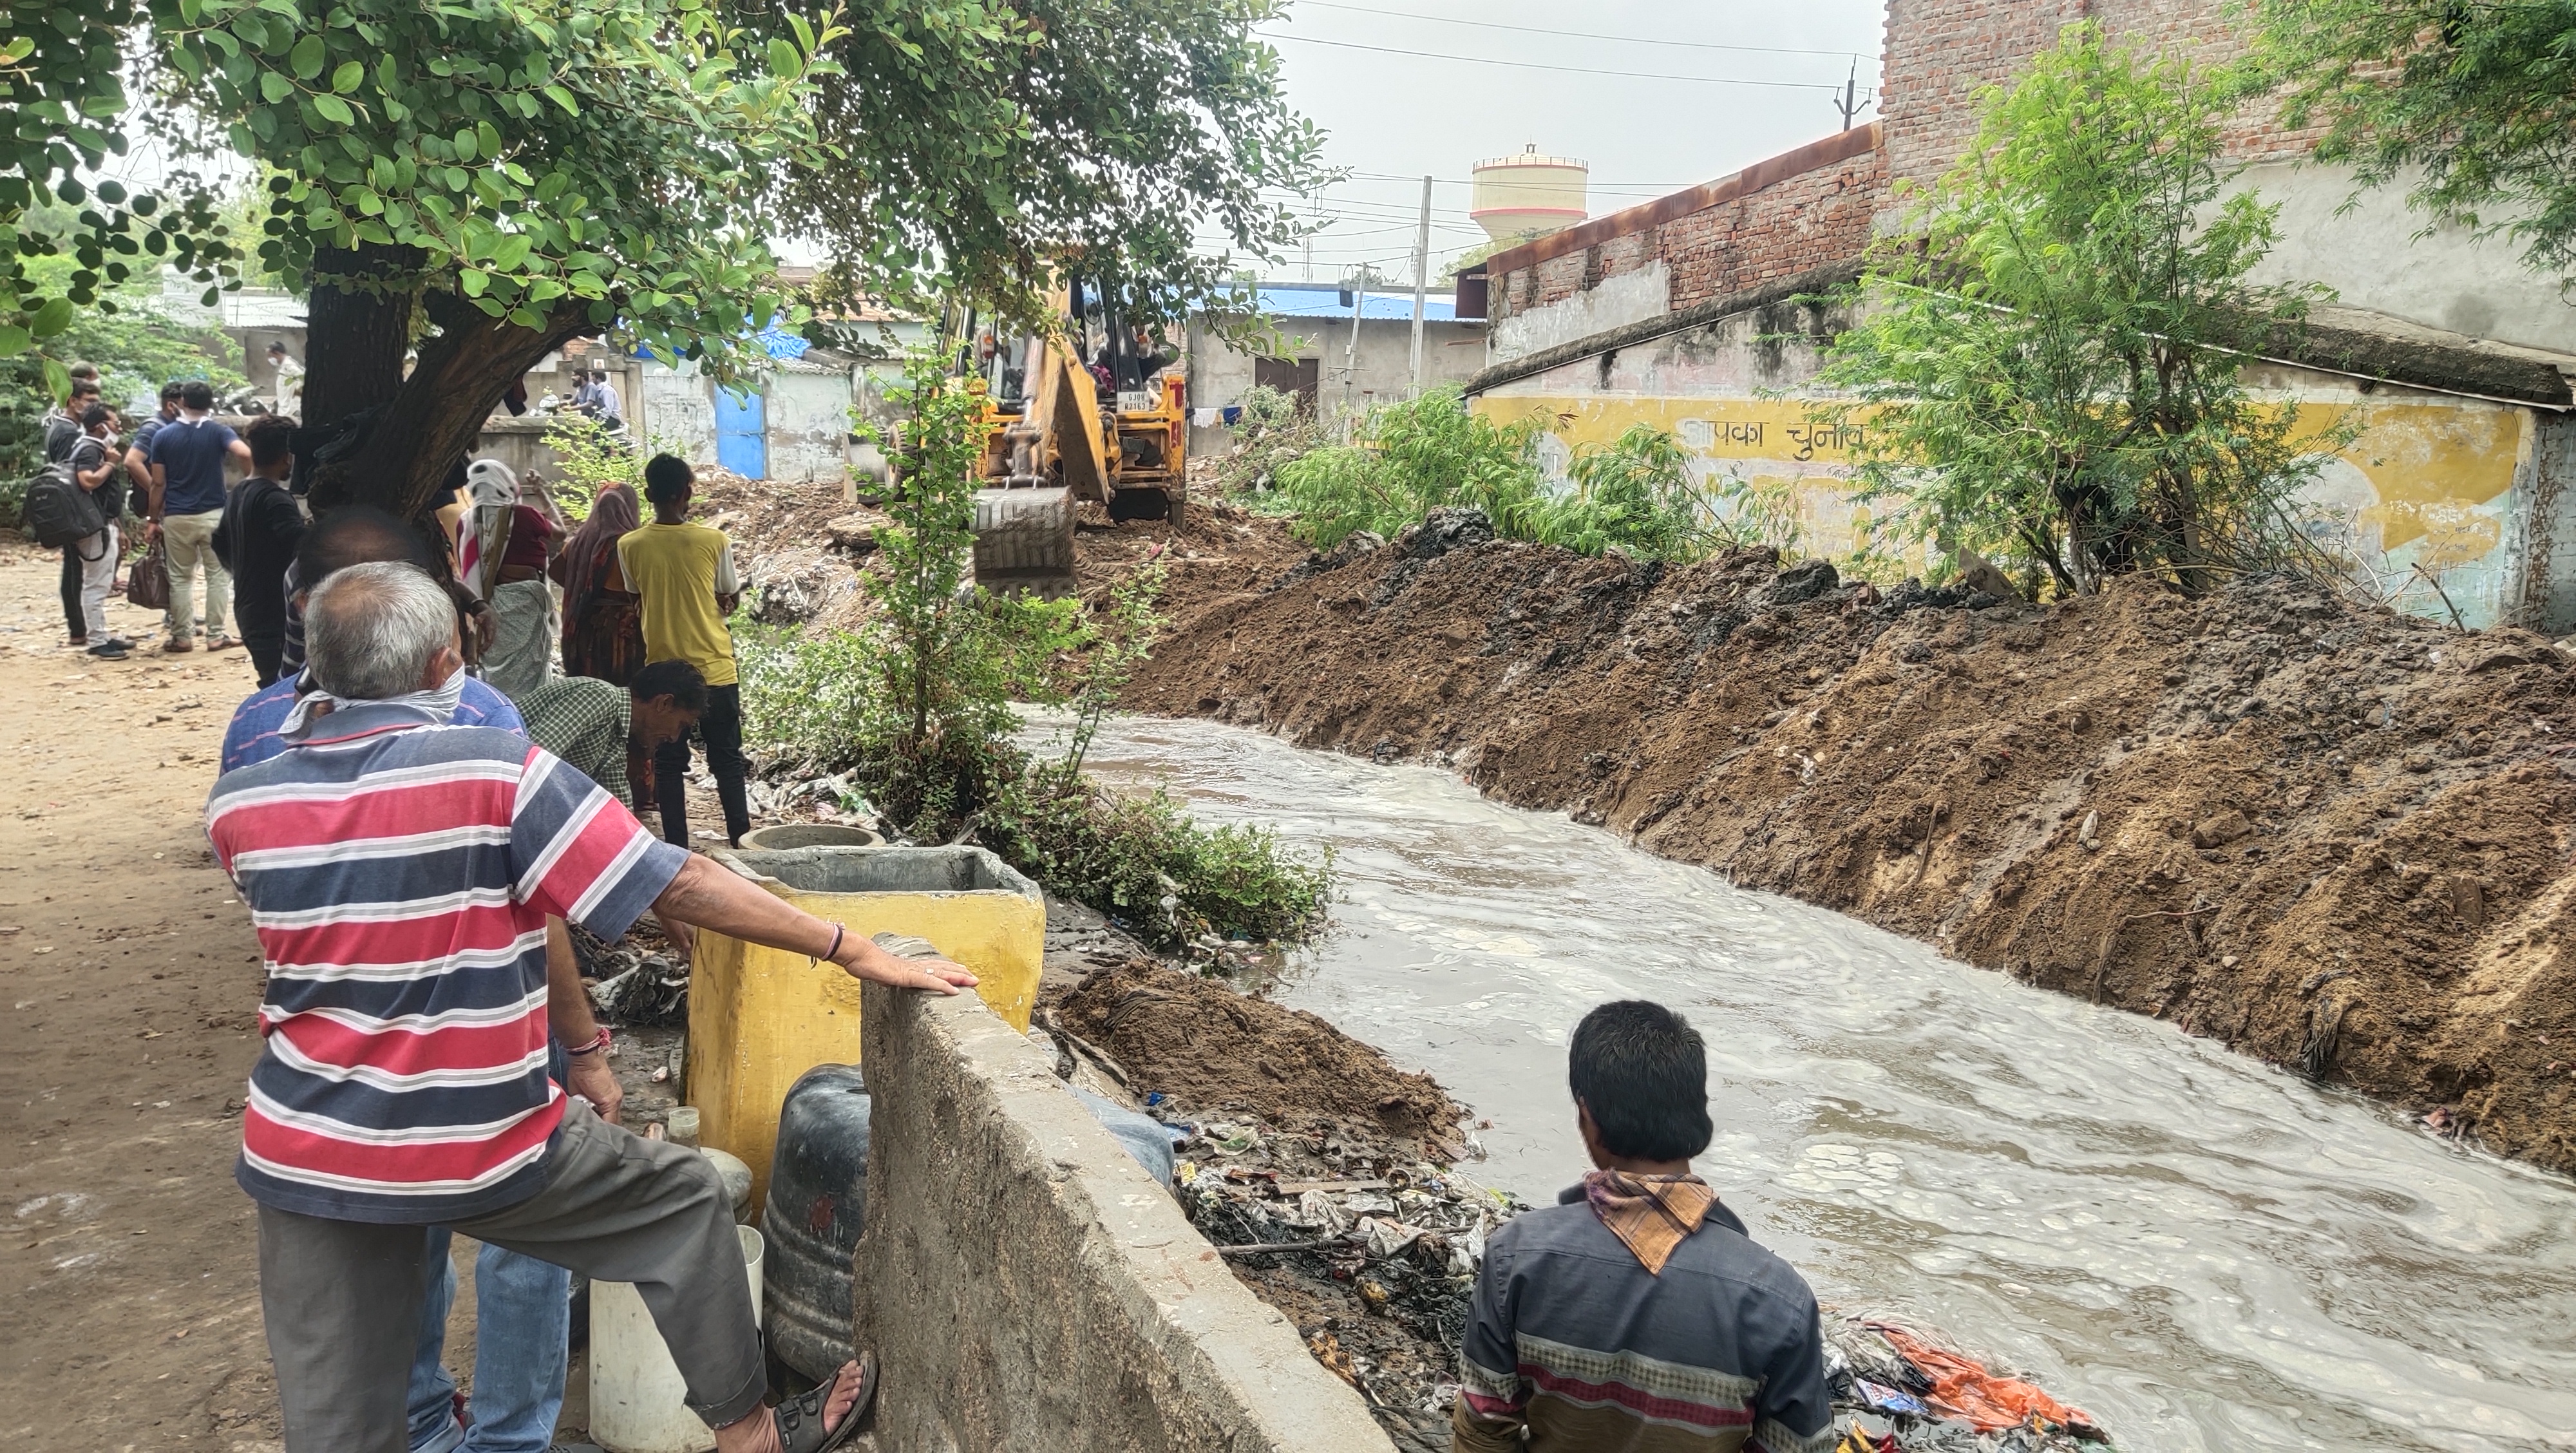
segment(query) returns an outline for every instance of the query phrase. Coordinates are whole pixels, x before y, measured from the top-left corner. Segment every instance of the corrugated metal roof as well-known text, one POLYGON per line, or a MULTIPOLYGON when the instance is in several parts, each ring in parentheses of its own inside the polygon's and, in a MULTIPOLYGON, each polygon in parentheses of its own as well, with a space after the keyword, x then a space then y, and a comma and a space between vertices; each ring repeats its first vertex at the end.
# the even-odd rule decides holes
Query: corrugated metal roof
MULTIPOLYGON (((1295 285, 1265 284, 1258 289, 1259 304, 1265 313, 1286 318, 1351 318, 1352 306, 1341 299, 1339 287, 1331 284, 1295 285)), ((1365 318, 1411 321, 1414 301, 1409 287, 1385 294, 1370 292, 1365 301, 1365 318)), ((1425 298, 1424 312, 1425 321, 1454 321, 1456 317, 1454 298, 1433 293, 1425 298)))

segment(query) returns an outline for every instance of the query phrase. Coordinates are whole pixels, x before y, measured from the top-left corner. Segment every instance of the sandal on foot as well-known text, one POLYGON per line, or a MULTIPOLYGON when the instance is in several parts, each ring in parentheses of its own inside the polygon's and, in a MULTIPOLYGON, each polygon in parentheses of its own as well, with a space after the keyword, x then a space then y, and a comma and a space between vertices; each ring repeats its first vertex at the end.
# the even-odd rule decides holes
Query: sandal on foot
POLYGON ((793 1398, 783 1399, 774 1409, 782 1453, 831 1453, 855 1434, 876 1393, 878 1381, 875 1353, 866 1351, 858 1356, 860 1383, 855 1400, 837 1428, 826 1429, 823 1420, 831 1392, 837 1384, 837 1370, 833 1381, 793 1398))

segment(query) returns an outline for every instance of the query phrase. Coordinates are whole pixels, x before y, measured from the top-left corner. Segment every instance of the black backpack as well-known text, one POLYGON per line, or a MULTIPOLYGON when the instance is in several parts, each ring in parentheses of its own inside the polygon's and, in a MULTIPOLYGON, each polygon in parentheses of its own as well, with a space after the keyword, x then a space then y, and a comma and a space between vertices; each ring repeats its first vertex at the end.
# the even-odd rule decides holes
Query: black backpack
POLYGON ((80 488, 68 462, 50 464, 28 482, 21 506, 21 531, 42 548, 62 548, 96 535, 107 527, 107 521, 92 494, 80 488))

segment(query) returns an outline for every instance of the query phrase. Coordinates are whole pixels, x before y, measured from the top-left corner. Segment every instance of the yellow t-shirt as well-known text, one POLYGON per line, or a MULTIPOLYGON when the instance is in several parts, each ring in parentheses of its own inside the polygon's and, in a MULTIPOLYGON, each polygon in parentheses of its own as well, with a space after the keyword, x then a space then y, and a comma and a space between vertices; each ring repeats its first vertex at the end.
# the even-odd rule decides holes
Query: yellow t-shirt
POLYGON ((641 624, 648 661, 679 660, 696 667, 712 687, 737 684, 733 644, 717 597, 739 591, 727 535, 703 525, 647 523, 625 534, 618 542, 620 569, 629 589, 640 595, 641 624))

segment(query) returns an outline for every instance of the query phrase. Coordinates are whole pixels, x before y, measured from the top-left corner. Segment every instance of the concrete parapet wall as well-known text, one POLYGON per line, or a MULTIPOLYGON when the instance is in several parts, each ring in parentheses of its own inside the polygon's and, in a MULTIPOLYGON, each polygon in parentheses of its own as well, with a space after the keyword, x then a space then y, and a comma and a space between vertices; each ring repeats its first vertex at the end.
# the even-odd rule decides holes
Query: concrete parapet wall
POLYGON ((856 1253, 855 1343, 877 1350, 884 1379, 873 1439, 890 1453, 1044 1449, 1057 1453, 1204 1450, 1252 1453, 1393 1453, 1359 1396, 1314 1362, 1287 1321, 1248 1292, 1175 1204, 1061 1084, 1047 1059, 972 995, 931 999, 867 985, 863 1002, 864 1056, 873 1103, 867 1226, 856 1253))

